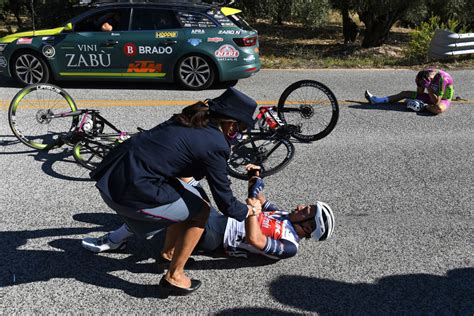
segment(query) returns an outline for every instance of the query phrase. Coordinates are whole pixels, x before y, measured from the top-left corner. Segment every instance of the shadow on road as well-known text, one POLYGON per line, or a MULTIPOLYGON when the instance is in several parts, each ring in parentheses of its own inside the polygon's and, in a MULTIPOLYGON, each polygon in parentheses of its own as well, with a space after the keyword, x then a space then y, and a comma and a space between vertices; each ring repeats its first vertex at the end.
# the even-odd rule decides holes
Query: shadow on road
POLYGON ((350 108, 365 110, 378 110, 402 112, 412 112, 417 114, 415 115, 423 116, 427 116, 431 117, 436 116, 436 115, 427 111, 419 112, 414 112, 406 108, 406 104, 402 102, 395 103, 373 104, 365 103, 361 103, 357 101, 350 100, 346 100, 346 102, 357 103, 357 104, 347 106, 350 108))
POLYGON ((78 175, 69 175, 60 170, 66 170, 63 164, 74 164, 79 165, 72 156, 72 150, 66 147, 49 151, 42 151, 23 146, 25 150, 15 151, 10 150, 17 147, 11 147, 21 143, 14 136, 6 135, 0 135, 0 146, 0 155, 11 155, 26 154, 31 157, 32 157, 37 161, 42 162, 41 168, 44 173, 52 177, 59 179, 73 181, 91 181, 88 175, 89 174, 89 170, 85 168, 75 168, 72 170, 81 170, 78 175))
MULTIPOLYGON (((121 254, 120 258, 114 258, 115 254, 99 255, 93 254, 82 248, 79 239, 66 238, 72 235, 86 235, 92 233, 111 231, 121 225, 119 217, 112 213, 81 213, 73 216, 75 221, 98 225, 93 228, 57 228, 34 230, 0 232, 0 240, 2 240, 2 255, 0 259, 0 287, 9 287, 27 283, 42 282, 52 279, 71 279, 105 288, 119 289, 131 296, 140 298, 149 297, 159 298, 157 285, 165 267, 156 264, 153 258, 158 256, 164 239, 164 232, 156 236, 156 240, 146 241, 131 238, 129 245, 121 254), (114 271, 128 271, 135 274, 156 274, 156 283, 143 285, 127 281, 113 274, 114 271), (46 243, 54 249, 50 250, 43 250, 21 249, 26 244, 37 244, 40 238, 55 239, 46 243), (123 258, 124 254, 129 256, 123 258)), ((218 260, 201 260, 194 262, 190 269, 197 270, 220 269, 231 269, 268 264, 275 261, 251 259, 253 260, 226 259, 218 260)))
MULTIPOLYGON (((150 297, 159 298, 157 287, 159 275, 165 271, 152 260, 147 259, 160 253, 155 243, 159 241, 144 242, 132 239, 128 249, 121 253, 120 258, 113 258, 117 254, 95 255, 80 247, 80 239, 72 239, 67 236, 110 231, 122 224, 114 213, 80 213, 73 216, 76 221, 98 225, 92 228, 83 228, 79 227, 0 232, 2 243, 2 255, 0 259, 0 287, 8 287, 30 283, 47 281, 51 279, 72 279, 99 287, 119 289, 131 296, 141 298, 150 297), (128 281, 114 275, 116 271, 127 271, 137 274, 157 273, 156 284, 139 284, 128 281), (36 250, 30 248, 38 245, 40 238, 50 238, 48 245, 55 249, 47 250, 36 250), (28 243, 30 249, 22 249, 28 243)), ((474 314, 474 268, 452 269, 444 276, 425 274, 396 275, 384 277, 373 283, 349 283, 298 275, 281 275, 271 283, 270 292, 275 299, 282 304, 302 310, 306 313, 331 314, 354 314, 375 315, 396 313, 411 314, 443 314, 470 315, 474 314)), ((260 260, 256 258, 250 260, 230 258, 219 260, 198 260, 189 268, 193 270, 209 270, 232 269, 270 264, 275 261, 260 260)), ((219 314, 262 314, 283 315, 287 313, 276 310, 261 308, 237 308, 223 311, 219 314)))
MULTIPOLYGON (((296 275, 283 275, 271 283, 271 294, 278 302, 305 311, 301 314, 336 315, 389 315, 393 314, 414 315, 474 315, 474 268, 448 270, 446 276, 423 274, 395 275, 381 278, 375 284, 361 283, 356 284, 296 275)), ((285 313, 277 310, 253 308, 241 308, 221 311, 218 315, 240 314, 277 315, 284 315, 285 313)))

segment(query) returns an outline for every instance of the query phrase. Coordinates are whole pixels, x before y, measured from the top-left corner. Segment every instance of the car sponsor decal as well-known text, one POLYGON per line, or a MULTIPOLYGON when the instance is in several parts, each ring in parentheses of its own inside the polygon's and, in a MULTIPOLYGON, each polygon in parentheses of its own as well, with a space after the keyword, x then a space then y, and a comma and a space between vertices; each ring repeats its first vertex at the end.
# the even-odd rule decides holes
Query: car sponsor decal
POLYGON ((237 35, 241 34, 241 31, 239 30, 220 30, 219 29, 218 34, 227 35, 237 35))
POLYGON ((191 27, 196 29, 207 28, 211 28, 216 26, 214 22, 210 20, 207 16, 204 15, 199 13, 183 12, 178 12, 178 18, 183 26, 186 27, 191 27))
POLYGON ((129 64, 127 71, 127 73, 157 73, 161 73, 163 65, 158 63, 156 63, 153 61, 136 61, 134 62, 129 64))
POLYGON ((235 49, 232 45, 227 44, 223 45, 219 48, 219 49, 214 52, 215 58, 216 56, 218 60, 223 61, 236 61, 239 56, 239 51, 235 49))
POLYGON ((55 39, 55 37, 51 36, 46 36, 41 38, 43 42, 44 41, 51 41, 55 39))
POLYGON ((69 54, 64 54, 67 62, 66 66, 70 68, 93 68, 97 67, 102 68, 107 68, 111 66, 111 54, 101 50, 99 51, 96 44, 78 44, 77 47, 81 53, 77 54, 73 53, 69 54))
POLYGON ((48 58, 52 58, 54 57, 56 52, 54 47, 50 45, 46 45, 42 48, 42 52, 44 56, 48 58))
POLYGON ((0 68, 6 68, 7 66, 7 61, 5 57, 1 56, 0 57, 0 68))
POLYGON ((211 42, 218 43, 223 41, 224 39, 221 37, 210 37, 212 38, 208 38, 207 41, 207 42, 211 42))
POLYGON ((192 39, 188 39, 188 43, 192 45, 193 46, 198 46, 202 41, 201 39, 197 38, 190 38, 192 39))
POLYGON ((174 38, 178 37, 178 32, 174 31, 170 32, 155 32, 155 37, 158 38, 174 38))
POLYGON ((253 55, 249 55, 248 57, 244 58, 244 61, 248 62, 255 61, 255 56, 253 55))
POLYGON ((173 53, 173 48, 169 46, 139 46, 138 49, 138 53, 141 55, 145 54, 149 55, 152 54, 157 55, 168 54, 168 55, 173 53))
POLYGON ((191 32, 191 34, 205 34, 205 30, 203 29, 192 29, 191 32))
POLYGON ((136 56, 138 49, 137 51, 137 46, 133 43, 126 43, 123 48, 123 51, 126 56, 131 57, 136 56))
POLYGON ((32 38, 20 38, 17 40, 17 44, 31 44, 32 42, 32 38))

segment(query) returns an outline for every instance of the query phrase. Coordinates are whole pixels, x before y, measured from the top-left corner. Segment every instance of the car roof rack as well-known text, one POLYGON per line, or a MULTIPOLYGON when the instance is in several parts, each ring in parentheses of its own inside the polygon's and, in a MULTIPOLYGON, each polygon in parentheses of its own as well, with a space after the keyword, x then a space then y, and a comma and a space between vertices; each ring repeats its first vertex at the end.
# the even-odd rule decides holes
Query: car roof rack
POLYGON ((79 6, 97 6, 109 4, 127 3, 148 4, 163 4, 174 5, 193 4, 216 5, 221 6, 234 4, 235 0, 204 0, 79 0, 79 6))

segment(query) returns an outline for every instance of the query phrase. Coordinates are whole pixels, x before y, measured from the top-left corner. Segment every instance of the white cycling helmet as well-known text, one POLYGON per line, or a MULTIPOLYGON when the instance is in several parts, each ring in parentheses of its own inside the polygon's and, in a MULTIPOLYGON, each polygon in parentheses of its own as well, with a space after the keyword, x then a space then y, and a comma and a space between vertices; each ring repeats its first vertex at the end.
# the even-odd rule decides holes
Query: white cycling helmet
POLYGON ((311 238, 317 241, 322 241, 326 240, 331 237, 334 229, 335 224, 334 215, 332 210, 326 203, 319 201, 315 203, 316 211, 315 218, 316 226, 315 230, 311 234, 311 238))
POLYGON ((412 110, 416 112, 419 112, 425 109, 426 105, 423 101, 416 99, 408 99, 406 102, 407 108, 412 110))

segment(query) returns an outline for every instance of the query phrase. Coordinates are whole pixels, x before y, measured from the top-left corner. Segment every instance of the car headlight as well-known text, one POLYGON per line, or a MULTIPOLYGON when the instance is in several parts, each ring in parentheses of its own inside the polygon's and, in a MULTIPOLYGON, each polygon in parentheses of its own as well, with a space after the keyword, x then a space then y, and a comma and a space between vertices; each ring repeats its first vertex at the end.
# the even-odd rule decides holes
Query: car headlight
POLYGON ((0 44, 0 53, 4 51, 4 50, 8 44, 0 44))

